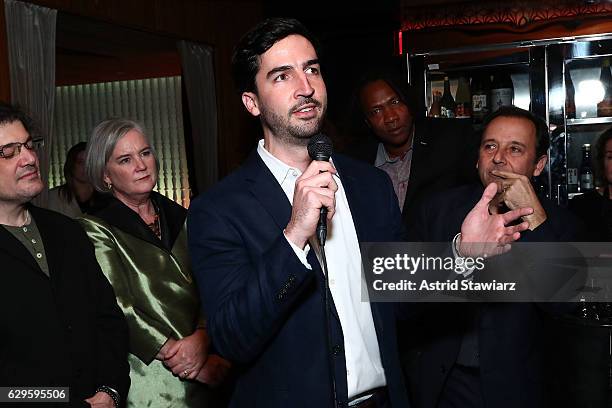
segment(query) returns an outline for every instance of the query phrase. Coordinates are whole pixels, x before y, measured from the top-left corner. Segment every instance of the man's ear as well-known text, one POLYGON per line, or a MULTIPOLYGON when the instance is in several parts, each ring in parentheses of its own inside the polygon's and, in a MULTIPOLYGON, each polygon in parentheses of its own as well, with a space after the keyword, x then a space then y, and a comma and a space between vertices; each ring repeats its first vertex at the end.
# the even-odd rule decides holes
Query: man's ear
POLYGON ((364 119, 363 119, 365 123, 369 129, 372 129, 372 127, 368 119, 364 117, 364 119))
POLYGON ((258 99, 256 94, 252 92, 243 92, 241 96, 242 101, 245 107, 250 114, 254 116, 260 116, 260 111, 258 105, 259 104, 258 99))
POLYGON ((537 160, 536 165, 533 176, 539 176, 542 172, 544 169, 548 159, 547 155, 543 155, 537 160))

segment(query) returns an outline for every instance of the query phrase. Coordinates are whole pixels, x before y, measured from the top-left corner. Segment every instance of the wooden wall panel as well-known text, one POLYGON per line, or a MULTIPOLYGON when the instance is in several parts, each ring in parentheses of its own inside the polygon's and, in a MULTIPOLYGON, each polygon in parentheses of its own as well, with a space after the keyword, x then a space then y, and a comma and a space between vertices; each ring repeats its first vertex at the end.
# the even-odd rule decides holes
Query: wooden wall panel
POLYGON ((119 59, 100 56, 92 56, 86 59, 68 54, 57 54, 57 65, 62 67, 62 75, 56 78, 56 85, 61 86, 127 80, 177 76, 181 76, 181 62, 177 52, 170 52, 142 55, 137 55, 132 58, 125 58, 119 59), (139 67, 138 71, 133 70, 134 65, 139 67))
MULTIPOLYGON (((194 32, 197 28, 193 25, 185 25, 186 13, 195 13, 196 11, 191 2, 184 0, 178 2, 156 1, 156 6, 155 31, 165 33, 175 34, 180 33, 188 37, 193 37, 194 32)), ((202 16, 202 23, 206 24, 210 23, 206 20, 206 16, 202 16)))
POLYGON ((252 15, 257 14, 257 7, 252 3, 214 2, 210 12, 219 17, 214 32, 215 37, 218 43, 226 43, 227 46, 215 49, 215 64, 217 73, 221 73, 226 79, 222 81, 218 81, 217 96, 220 105, 229 108, 219 111, 219 121, 227 125, 227 134, 220 133, 219 154, 219 163, 221 171, 226 171, 236 168, 247 156, 251 149, 255 147, 258 138, 263 137, 258 120, 247 113, 231 79, 231 56, 233 48, 243 34, 254 25, 252 15))
POLYGON ((116 23, 135 28, 147 29, 149 26, 151 21, 154 21, 156 8, 151 6, 152 1, 148 0, 131 0, 127 1, 117 0, 105 0, 108 4, 109 9, 107 10, 108 19, 116 23))

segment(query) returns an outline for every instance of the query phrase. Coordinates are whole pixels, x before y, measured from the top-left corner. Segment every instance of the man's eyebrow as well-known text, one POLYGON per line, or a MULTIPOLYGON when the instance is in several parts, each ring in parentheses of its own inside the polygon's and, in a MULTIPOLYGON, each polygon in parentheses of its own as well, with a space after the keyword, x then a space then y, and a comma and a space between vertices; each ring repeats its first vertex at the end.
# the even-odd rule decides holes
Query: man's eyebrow
MULTIPOLYGON (((266 75, 266 79, 268 79, 272 76, 277 73, 288 71, 294 69, 294 67, 290 65, 284 65, 282 66, 276 67, 270 70, 266 75)), ((303 69, 310 66, 319 64, 320 63, 318 58, 316 59, 312 59, 307 61, 302 65, 302 69, 303 69)))
MULTIPOLYGON (((524 147, 528 146, 524 143, 519 141, 513 140, 510 143, 510 144, 515 145, 519 145, 523 147, 524 147)), ((498 143, 496 142, 498 141, 493 138, 489 137, 489 138, 484 139, 481 141, 481 145, 482 144, 486 142, 493 142, 498 143)))
POLYGON ((526 147, 526 144, 518 141, 511 141, 511 144, 515 145, 519 145, 523 147, 526 147))
POLYGON ((305 68, 312 65, 316 65, 320 63, 319 59, 317 57, 316 59, 312 59, 307 61, 303 64, 303 68, 305 68))
POLYGON ((396 95, 393 95, 389 97, 380 102, 380 106, 388 104, 396 100, 403 102, 400 97, 396 95))
POLYGON ((282 66, 276 67, 270 70, 266 75, 266 79, 268 79, 275 74, 280 72, 284 72, 293 69, 293 67, 289 65, 286 65, 282 66))
POLYGON ((400 99, 396 96, 391 96, 393 97, 386 98, 385 100, 379 101, 370 106, 368 106, 366 110, 370 112, 374 109, 384 107, 382 106, 387 105, 390 103, 395 100, 399 100, 400 99))
POLYGON ((24 144, 29 142, 30 141, 36 142, 36 140, 32 140, 34 139, 30 136, 23 142, 18 142, 16 141, 7 143, 3 145, 0 145, 0 147, 4 147, 15 144, 24 144))

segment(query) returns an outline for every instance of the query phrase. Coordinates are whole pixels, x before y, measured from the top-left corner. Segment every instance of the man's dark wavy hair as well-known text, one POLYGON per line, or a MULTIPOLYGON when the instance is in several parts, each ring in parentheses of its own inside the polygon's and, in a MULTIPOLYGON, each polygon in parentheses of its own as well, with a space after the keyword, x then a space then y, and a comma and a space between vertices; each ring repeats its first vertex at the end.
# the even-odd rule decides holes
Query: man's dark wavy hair
POLYGON ((268 50, 277 42, 291 35, 299 35, 310 41, 319 56, 319 49, 318 42, 302 23, 295 19, 289 18, 268 18, 257 25, 243 36, 234 49, 232 60, 232 72, 237 89, 240 93, 245 92, 257 92, 255 81, 255 77, 259 70, 260 66, 260 56, 268 50))
POLYGON ((416 90, 398 77, 378 70, 372 70, 360 77, 353 89, 350 102, 344 115, 344 126, 349 134, 354 138, 376 138, 371 129, 367 125, 367 115, 363 110, 361 104, 361 94, 363 89, 368 85, 377 81, 383 81, 395 92, 400 99, 407 107, 415 121, 418 119, 418 99, 416 90))
POLYGON ((1 101, 0 102, 0 125, 7 125, 18 121, 21 122, 23 126, 30 136, 34 139, 38 139, 38 135, 37 129, 32 119, 23 109, 18 106, 14 105, 1 101))
POLYGON ((545 121, 539 117, 528 111, 515 106, 503 106, 486 117, 483 123, 483 133, 491 122, 498 117, 505 117, 522 118, 528 120, 534 125, 536 132, 536 161, 542 156, 548 154, 548 150, 550 143, 549 138, 548 127, 545 121))

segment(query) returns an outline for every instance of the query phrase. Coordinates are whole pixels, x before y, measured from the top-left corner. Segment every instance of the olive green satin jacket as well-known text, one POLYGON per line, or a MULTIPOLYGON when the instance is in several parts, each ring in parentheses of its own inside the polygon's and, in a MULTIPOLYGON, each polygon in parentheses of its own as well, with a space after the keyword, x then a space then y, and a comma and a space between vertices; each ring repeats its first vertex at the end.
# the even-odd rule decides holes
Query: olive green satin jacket
POLYGON ((184 221, 170 250, 146 237, 134 232, 130 233, 97 217, 87 216, 80 221, 94 246, 97 259, 103 271, 113 286, 119 305, 122 309, 128 322, 130 339, 130 352, 146 364, 150 364, 169 337, 179 339, 191 334, 198 325, 203 327, 203 320, 199 322, 200 308, 197 289, 191 275, 187 247, 186 227, 184 221))
POLYGON ((94 246, 97 259, 103 271, 113 286, 119 304, 129 325, 130 351, 129 357, 131 385, 128 396, 126 408, 213 408, 215 394, 205 385, 192 381, 183 381, 176 377, 155 356, 169 337, 179 339, 192 334, 196 327, 204 327, 197 289, 191 275, 187 247, 185 219, 186 209, 155 192, 150 196, 158 212, 161 235, 160 240, 135 212, 113 197, 105 208, 80 220, 94 246))

